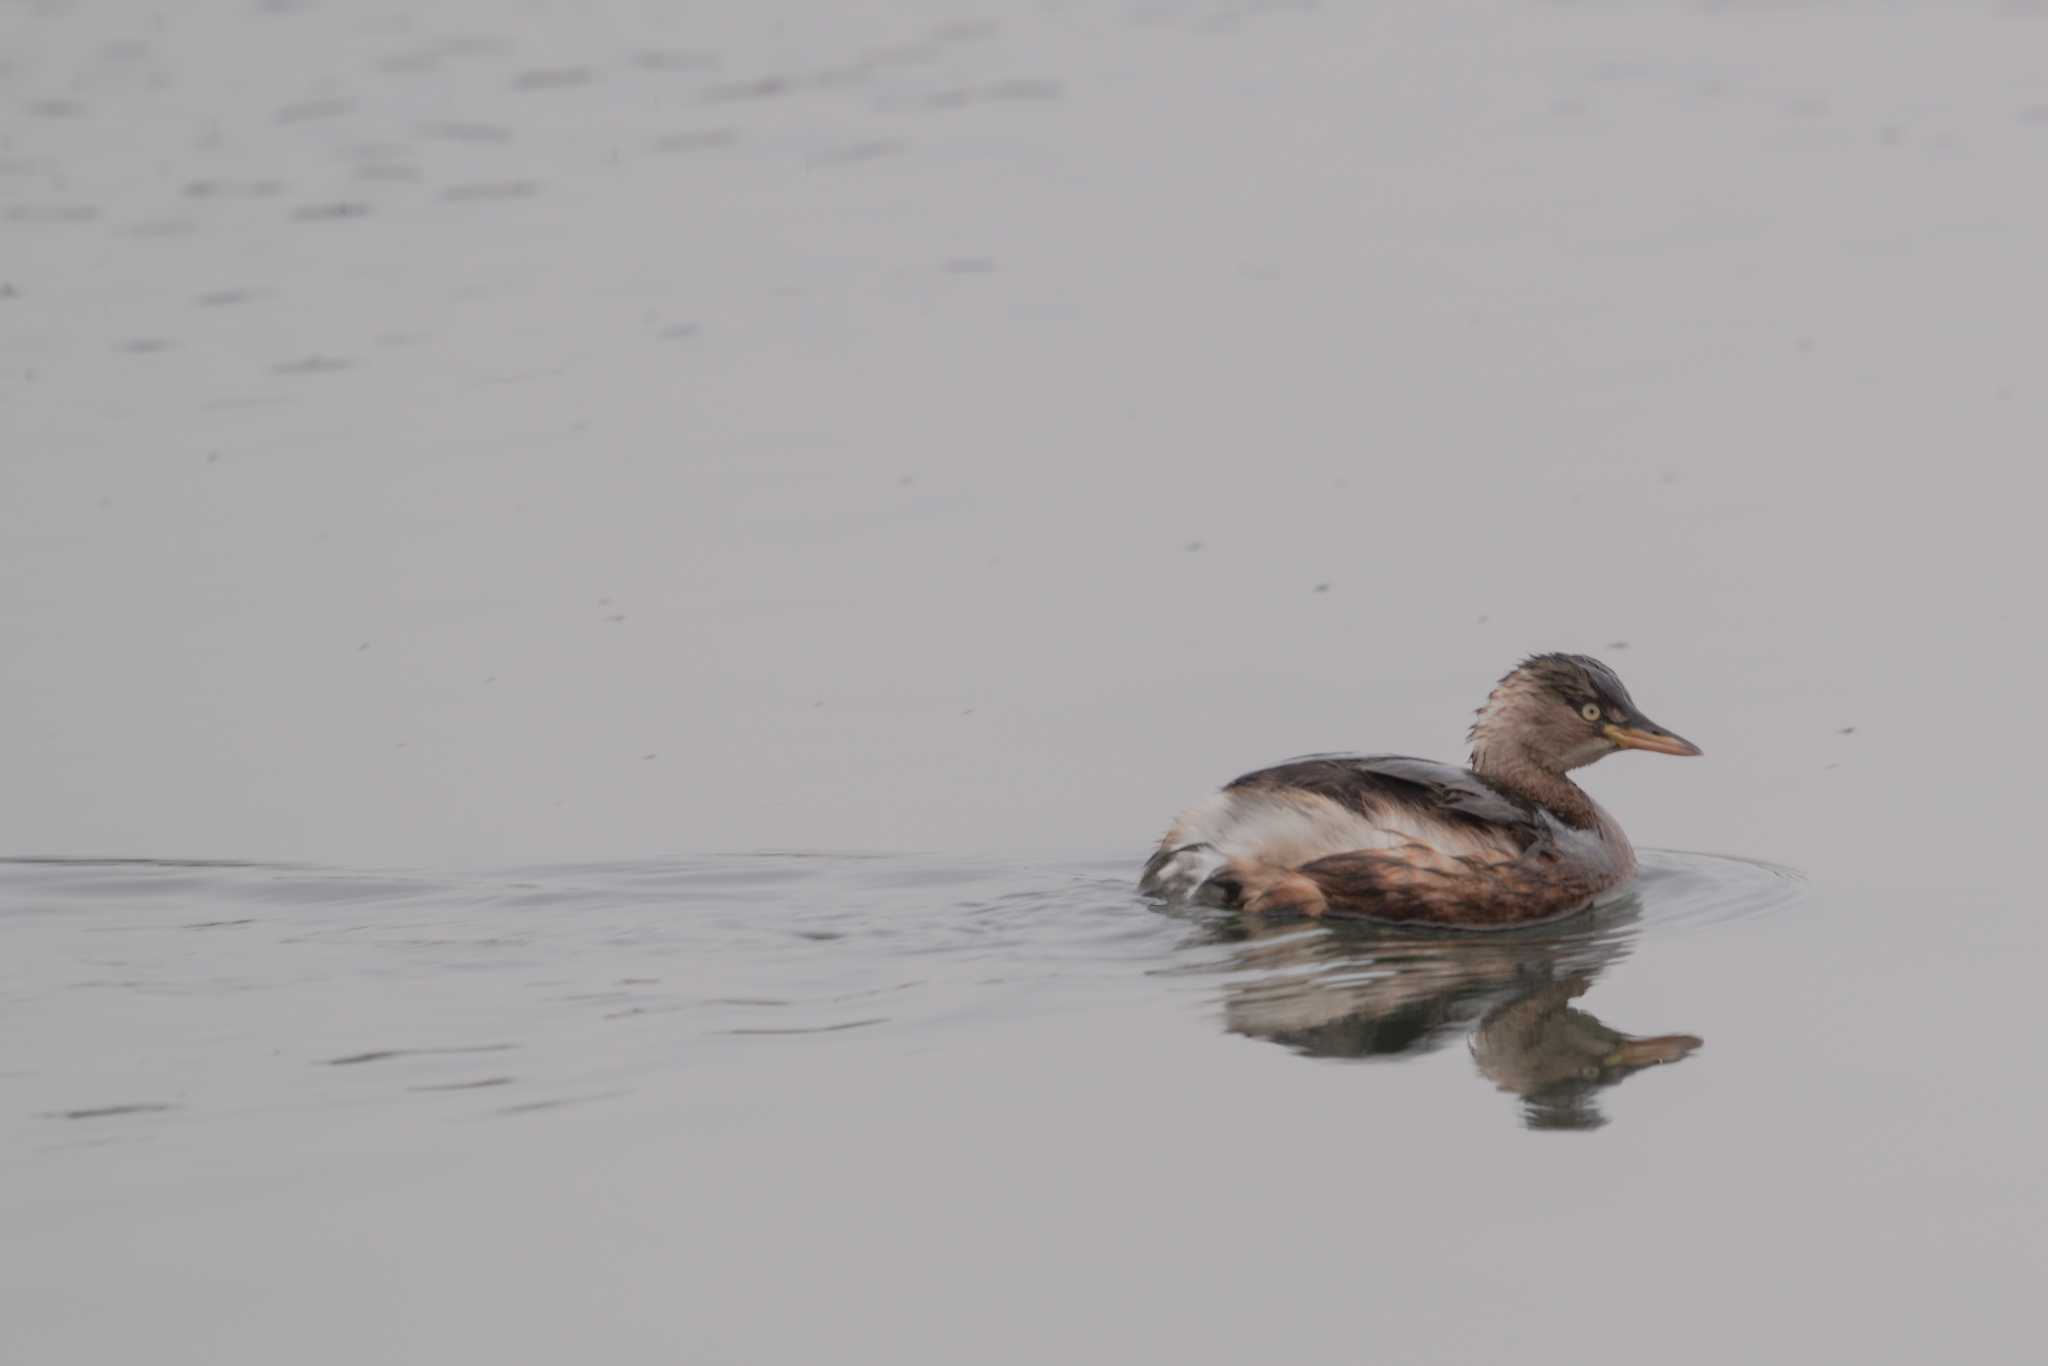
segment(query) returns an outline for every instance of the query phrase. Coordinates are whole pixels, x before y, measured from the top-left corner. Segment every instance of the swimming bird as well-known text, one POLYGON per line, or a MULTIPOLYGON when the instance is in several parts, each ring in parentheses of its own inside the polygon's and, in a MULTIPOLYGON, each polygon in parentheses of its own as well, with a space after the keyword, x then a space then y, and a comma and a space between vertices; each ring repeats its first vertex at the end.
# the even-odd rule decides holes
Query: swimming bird
POLYGON ((1690 757, 1700 748, 1645 717, 1611 668, 1587 655, 1549 653, 1530 656, 1498 682, 1470 729, 1470 769, 1405 756, 1315 755, 1246 774, 1179 816, 1144 869, 1139 889, 1174 902, 1232 907, 1253 913, 1287 913, 1477 927, 1503 927, 1561 915, 1628 881, 1638 868, 1634 851, 1617 822, 1566 774, 1624 748, 1690 757))

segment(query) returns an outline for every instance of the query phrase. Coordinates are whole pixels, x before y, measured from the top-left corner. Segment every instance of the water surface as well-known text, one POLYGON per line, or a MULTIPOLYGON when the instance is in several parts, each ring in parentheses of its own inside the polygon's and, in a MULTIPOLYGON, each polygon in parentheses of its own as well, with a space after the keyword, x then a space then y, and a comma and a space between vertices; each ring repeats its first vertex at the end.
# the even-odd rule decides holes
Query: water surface
MULTIPOLYGON (((860 1031, 866 1046, 901 1050, 1001 1020, 1042 1018, 1107 1004, 1206 1010, 1223 1030, 1321 1057, 1417 1057, 1567 986, 1577 993, 1620 963, 1643 932, 1679 933, 1740 914, 1764 914, 1795 899, 1795 875, 1760 864, 1656 854, 1632 890, 1587 912, 1523 931, 1453 934, 1167 910, 1135 895, 1123 861, 1042 864, 791 853, 533 869, 462 877, 356 874, 303 867, 146 861, 15 860, 0 866, 0 906, 14 942, 16 1004, 46 1042, 119 1023, 127 1046, 83 1074, 24 1049, 25 1072, 50 1093, 41 1103, 25 1088, 23 1120, 180 1113, 181 1128, 276 1105, 275 1091, 360 1104, 362 1082, 293 1073, 290 1063, 243 1072, 231 1054, 247 1048, 310 1066, 376 1068, 394 1106, 416 1093, 489 1088, 481 1113, 512 1113, 627 1091, 687 1060, 757 1057, 763 1041, 860 1031), (239 1040, 212 1032, 223 1015, 278 1023, 239 1040), (119 1097, 109 1071, 138 1092, 119 1097)), ((38 1146, 104 1138, 104 1134, 29 1123, 21 1134, 38 1146)), ((1525 1057, 1489 1068, 1495 1078, 1536 1064, 1525 1057)), ((1497 1055, 1509 1031, 1491 1029, 1497 1055)))
POLYGON ((2048 120, 2040 4, 1266 3, 1261 0, 644 4, 199 0, 158 10, 57 0, 0 14, 0 851, 84 860, 0 864, 0 1360, 44 1361, 1432 1361, 2031 1360, 2048 1218, 2040 1167, 2038 779, 2026 757, 2048 645, 2041 631, 2048 120), (1130 895, 1134 864, 1180 806, 1279 756, 1340 748, 1455 758, 1472 710, 1517 657, 1548 648, 1599 654, 1705 759, 1613 758, 1585 781, 1641 845, 1678 849, 1596 914, 1507 937, 1446 937, 1165 915, 1130 895), (717 855, 743 849, 864 849, 883 856, 717 855))
MULTIPOLYGON (((851 1334, 885 1334, 914 1359, 955 1359, 1000 1326, 997 1360, 1155 1348, 1220 1361, 1275 1335, 1307 1360, 1347 1359, 1360 1314, 1399 1359, 1456 1360, 1582 1327, 1591 1266, 1612 1361, 1712 1292, 1771 1307, 1780 1339, 1814 1349, 1935 1333, 1932 1316, 2003 1311, 2039 1246, 2022 1136, 1998 1117, 2027 1104, 1996 1049, 1969 1049, 1924 1072, 1954 1034, 1915 1021, 1913 974, 1942 974, 1941 950, 1896 951, 1853 931, 1872 906, 1755 862, 1652 850, 1635 885, 1584 915, 1518 932, 1449 934, 1167 913, 1132 893, 1133 859, 1046 861, 778 854, 534 867, 448 876, 243 864, 29 860, 0 864, 0 989, 10 1182, 10 1335, 35 1360, 149 1340, 169 1360, 352 1359, 598 1343, 611 1359, 771 1360, 843 1350, 851 1334), (1870 1280, 1922 1287, 1910 1311, 1868 1305, 1870 1280), (85 1311, 95 1287, 118 1289, 132 1312, 116 1323, 85 1311), (345 1301, 363 1308, 307 1340, 308 1322, 345 1301), (1968 1136, 1940 1116, 1953 1105, 1976 1116, 1968 1136)), ((1669 1354, 1702 1361, 1748 1340, 1749 1326, 1710 1319, 1669 1354)))

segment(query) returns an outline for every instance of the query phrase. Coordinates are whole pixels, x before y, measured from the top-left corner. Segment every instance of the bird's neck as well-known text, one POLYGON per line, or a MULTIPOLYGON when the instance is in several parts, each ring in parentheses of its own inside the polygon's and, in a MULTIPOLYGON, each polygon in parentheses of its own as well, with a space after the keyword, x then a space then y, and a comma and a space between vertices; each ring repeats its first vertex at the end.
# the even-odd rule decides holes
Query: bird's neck
POLYGON ((1592 829, 1602 825, 1602 813, 1592 799, 1562 772, 1533 758, 1524 750, 1515 747, 1483 744, 1474 747, 1471 759, 1471 770, 1490 783, 1541 805, 1566 824, 1578 829, 1592 829))

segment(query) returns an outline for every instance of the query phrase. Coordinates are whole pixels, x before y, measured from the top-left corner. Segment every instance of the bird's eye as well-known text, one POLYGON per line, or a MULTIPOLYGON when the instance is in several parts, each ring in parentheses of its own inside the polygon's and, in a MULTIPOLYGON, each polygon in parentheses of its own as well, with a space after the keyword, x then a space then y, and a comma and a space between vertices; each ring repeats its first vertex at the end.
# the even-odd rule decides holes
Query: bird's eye
POLYGON ((1583 717, 1589 721, 1599 721, 1602 714, 1600 705, 1590 702, 1583 705, 1580 710, 1583 717))

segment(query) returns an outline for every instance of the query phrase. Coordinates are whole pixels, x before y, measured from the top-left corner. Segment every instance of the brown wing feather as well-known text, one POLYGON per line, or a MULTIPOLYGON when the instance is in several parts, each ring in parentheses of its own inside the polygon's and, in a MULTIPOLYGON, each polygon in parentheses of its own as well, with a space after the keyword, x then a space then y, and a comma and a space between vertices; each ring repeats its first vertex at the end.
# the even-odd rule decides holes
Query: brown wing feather
POLYGON ((1323 914, 1424 923, 1501 926, 1549 918, 1580 906, 1602 889, 1602 882, 1570 871, 1570 864, 1545 851, 1504 863, 1488 863, 1478 859, 1441 856, 1424 846, 1412 845, 1400 850, 1345 853, 1321 858, 1292 871, 1319 891, 1323 914))
POLYGON ((1427 760, 1402 756, 1317 755, 1298 759, 1247 774, 1228 784, 1225 790, 1252 788, 1291 788, 1314 793, 1366 815, 1376 815, 1391 806, 1408 806, 1451 823, 1479 827, 1508 836, 1525 852, 1553 841, 1553 829, 1534 802, 1490 785, 1471 771, 1427 760))

